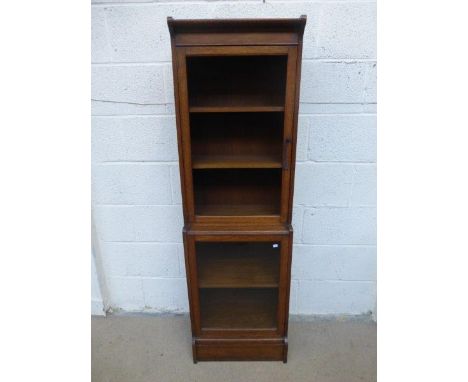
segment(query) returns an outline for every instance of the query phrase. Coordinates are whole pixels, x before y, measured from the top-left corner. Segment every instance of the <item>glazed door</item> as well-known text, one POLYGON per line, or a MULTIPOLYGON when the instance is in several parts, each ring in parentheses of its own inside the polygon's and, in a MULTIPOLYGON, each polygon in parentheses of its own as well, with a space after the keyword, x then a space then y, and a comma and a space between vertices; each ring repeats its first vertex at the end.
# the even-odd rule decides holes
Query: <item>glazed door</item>
POLYGON ((191 47, 177 48, 178 53, 179 113, 183 146, 181 159, 184 164, 184 196, 187 206, 185 211, 187 220, 202 223, 221 223, 237 221, 256 223, 282 223, 287 222, 289 207, 294 138, 293 128, 297 48, 285 46, 261 46, 241 47, 231 46, 227 47, 191 47))
POLYGON ((272 235, 262 235, 253 237, 243 236, 192 236, 189 240, 189 266, 192 277, 191 294, 193 314, 193 326, 198 336, 209 338, 215 338, 219 336, 248 337, 270 337, 275 336, 280 337, 284 334, 289 292, 288 255, 288 236, 272 235))

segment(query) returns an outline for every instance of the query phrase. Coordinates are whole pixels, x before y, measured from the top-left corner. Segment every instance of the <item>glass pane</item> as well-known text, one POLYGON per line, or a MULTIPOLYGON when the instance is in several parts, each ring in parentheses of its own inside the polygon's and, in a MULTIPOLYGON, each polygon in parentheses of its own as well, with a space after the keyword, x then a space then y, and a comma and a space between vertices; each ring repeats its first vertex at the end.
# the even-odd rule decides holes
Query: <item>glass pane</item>
POLYGON ((276 322, 279 278, 280 242, 197 242, 196 247, 198 278, 200 292, 201 320, 202 328, 209 329, 221 328, 242 329, 273 328, 277 326, 276 322))
POLYGON ((192 156, 192 168, 197 169, 240 168, 282 168, 283 126, 284 114, 280 112, 263 113, 265 112, 253 113, 246 112, 244 113, 191 113, 190 118, 191 148, 192 156))
POLYGON ((284 106, 286 81, 287 56, 214 56, 210 57, 187 57, 189 103, 191 107, 209 107, 262 106, 268 107, 284 106))
POLYGON ((212 170, 194 170, 193 174, 195 205, 195 214, 205 216, 237 216, 280 215, 282 169, 228 169, 212 170))

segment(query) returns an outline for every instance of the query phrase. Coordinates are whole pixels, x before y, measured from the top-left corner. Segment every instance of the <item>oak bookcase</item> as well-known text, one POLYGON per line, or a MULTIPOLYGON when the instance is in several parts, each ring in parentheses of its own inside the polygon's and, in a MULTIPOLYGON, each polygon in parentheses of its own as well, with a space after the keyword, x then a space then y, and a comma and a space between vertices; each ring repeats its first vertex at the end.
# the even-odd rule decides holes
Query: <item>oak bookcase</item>
POLYGON ((287 360, 287 337, 293 229, 291 225, 303 31, 306 23, 306 16, 295 19, 168 20, 172 49, 177 128, 184 220, 183 234, 192 332, 193 362, 209 360, 287 360))

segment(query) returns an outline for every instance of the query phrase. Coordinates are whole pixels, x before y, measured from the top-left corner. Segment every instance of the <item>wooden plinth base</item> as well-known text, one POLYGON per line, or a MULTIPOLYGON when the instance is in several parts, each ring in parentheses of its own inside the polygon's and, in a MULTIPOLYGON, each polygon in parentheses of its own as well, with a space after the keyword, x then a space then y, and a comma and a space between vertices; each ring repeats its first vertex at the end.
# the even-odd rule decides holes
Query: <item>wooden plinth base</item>
POLYGON ((195 338, 193 341, 193 354, 194 364, 198 361, 280 361, 287 362, 287 338, 277 339, 279 338, 271 339, 200 339, 195 338))

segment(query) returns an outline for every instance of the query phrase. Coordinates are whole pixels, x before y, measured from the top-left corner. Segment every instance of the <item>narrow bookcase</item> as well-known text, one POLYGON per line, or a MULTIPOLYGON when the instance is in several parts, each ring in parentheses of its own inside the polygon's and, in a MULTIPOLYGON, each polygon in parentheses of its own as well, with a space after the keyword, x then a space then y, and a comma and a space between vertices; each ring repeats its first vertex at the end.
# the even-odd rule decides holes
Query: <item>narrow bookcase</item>
POLYGON ((183 234, 192 332, 193 362, 208 360, 287 360, 287 336, 292 245, 292 209, 303 31, 306 23, 306 16, 295 19, 168 20, 172 46, 175 102, 184 221, 183 234))

